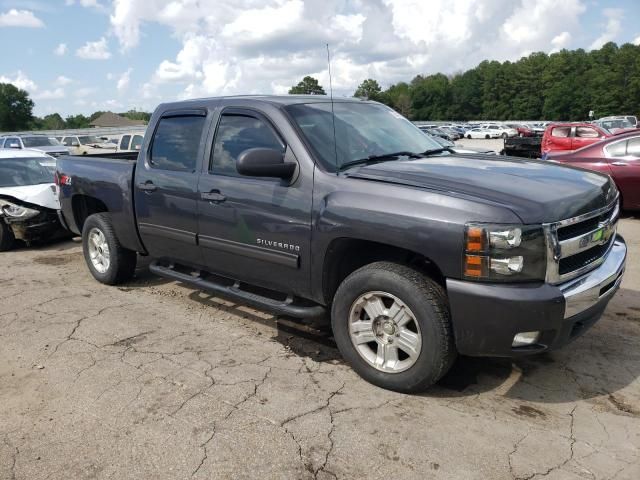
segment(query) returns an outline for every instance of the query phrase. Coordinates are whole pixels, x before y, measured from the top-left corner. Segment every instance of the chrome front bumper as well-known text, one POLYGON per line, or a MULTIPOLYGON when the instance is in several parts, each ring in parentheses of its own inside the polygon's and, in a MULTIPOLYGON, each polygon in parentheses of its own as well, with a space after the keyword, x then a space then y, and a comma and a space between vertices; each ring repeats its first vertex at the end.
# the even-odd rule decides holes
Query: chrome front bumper
POLYGON ((627 253, 627 247, 622 237, 616 236, 614 243, 601 265, 595 269, 577 278, 562 284, 558 285, 565 299, 565 319, 576 315, 604 300, 608 300, 619 288, 624 273, 627 253))

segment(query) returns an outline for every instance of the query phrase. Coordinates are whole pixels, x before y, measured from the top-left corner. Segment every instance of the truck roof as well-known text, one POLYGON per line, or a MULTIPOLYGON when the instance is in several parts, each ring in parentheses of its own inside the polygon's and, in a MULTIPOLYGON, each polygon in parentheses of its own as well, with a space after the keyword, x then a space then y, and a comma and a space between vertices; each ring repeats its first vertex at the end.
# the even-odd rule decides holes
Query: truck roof
MULTIPOLYGON (((331 103, 331 97, 327 95, 236 95, 232 96, 224 96, 184 100, 180 101, 163 103, 163 107, 189 106, 195 103, 200 105, 212 102, 217 102, 221 100, 239 99, 242 100, 251 100, 257 102, 279 105, 307 104, 310 103, 331 103)), ((332 99, 334 103, 363 102, 369 102, 371 101, 353 97, 340 97, 332 99)))

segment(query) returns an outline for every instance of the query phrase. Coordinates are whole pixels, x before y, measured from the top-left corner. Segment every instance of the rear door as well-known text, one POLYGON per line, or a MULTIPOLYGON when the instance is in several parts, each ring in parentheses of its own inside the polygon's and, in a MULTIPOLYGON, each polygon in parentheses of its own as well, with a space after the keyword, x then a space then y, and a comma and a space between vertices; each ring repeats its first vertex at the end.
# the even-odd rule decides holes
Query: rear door
POLYGON ((621 148, 613 149, 607 148, 610 166, 614 180, 620 191, 623 198, 625 208, 640 208, 640 137, 634 137, 625 142, 616 142, 626 146, 626 151, 622 152, 621 148))
POLYGON ((131 137, 130 135, 123 135, 119 143, 118 150, 121 151, 128 151, 129 149, 129 145, 131 137))
POLYGON ((206 121, 206 110, 189 110, 166 111, 159 120, 145 153, 145 158, 139 160, 135 176, 135 205, 140 235, 150 255, 157 258, 165 258, 188 264, 201 265, 201 255, 196 241, 198 224, 197 187, 200 164, 204 148, 204 136, 206 121))
POLYGON ((252 109, 226 107, 218 118, 208 166, 203 172, 199 184, 199 210, 200 214, 199 239, 205 264, 212 272, 274 290, 301 295, 308 289, 310 274, 310 252, 312 186, 313 178, 302 174, 292 183, 288 180, 242 176, 237 172, 236 161, 241 152, 251 148, 271 148, 285 152, 285 160, 295 162, 296 158, 285 137, 265 113, 252 109))

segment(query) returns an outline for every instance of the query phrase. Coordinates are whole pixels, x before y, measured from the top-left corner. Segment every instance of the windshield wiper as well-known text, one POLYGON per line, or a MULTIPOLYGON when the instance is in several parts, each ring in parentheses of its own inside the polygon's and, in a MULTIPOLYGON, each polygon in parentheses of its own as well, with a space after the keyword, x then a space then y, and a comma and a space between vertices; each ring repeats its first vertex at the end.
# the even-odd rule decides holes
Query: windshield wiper
POLYGON ((443 148, 431 149, 427 150, 421 153, 422 156, 434 155, 435 154, 446 152, 452 152, 451 147, 441 147, 443 148))
POLYGON ((422 154, 406 151, 399 151, 401 152, 396 152, 377 155, 371 155, 367 157, 351 161, 345 163, 340 166, 340 170, 354 166, 359 165, 365 165, 370 163, 374 163, 383 161, 390 160, 397 157, 404 156, 412 158, 420 158, 422 154))

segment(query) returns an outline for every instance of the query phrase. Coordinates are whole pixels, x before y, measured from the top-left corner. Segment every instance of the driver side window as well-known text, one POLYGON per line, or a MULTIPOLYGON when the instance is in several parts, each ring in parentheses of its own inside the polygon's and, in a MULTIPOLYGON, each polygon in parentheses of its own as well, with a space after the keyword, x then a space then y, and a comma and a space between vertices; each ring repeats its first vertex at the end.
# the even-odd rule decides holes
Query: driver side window
POLYGON ((285 145, 266 122, 258 118, 247 115, 231 114, 223 114, 217 128, 209 171, 213 173, 228 176, 240 176, 236 168, 236 160, 243 151, 253 148, 269 148, 285 152, 285 145))

